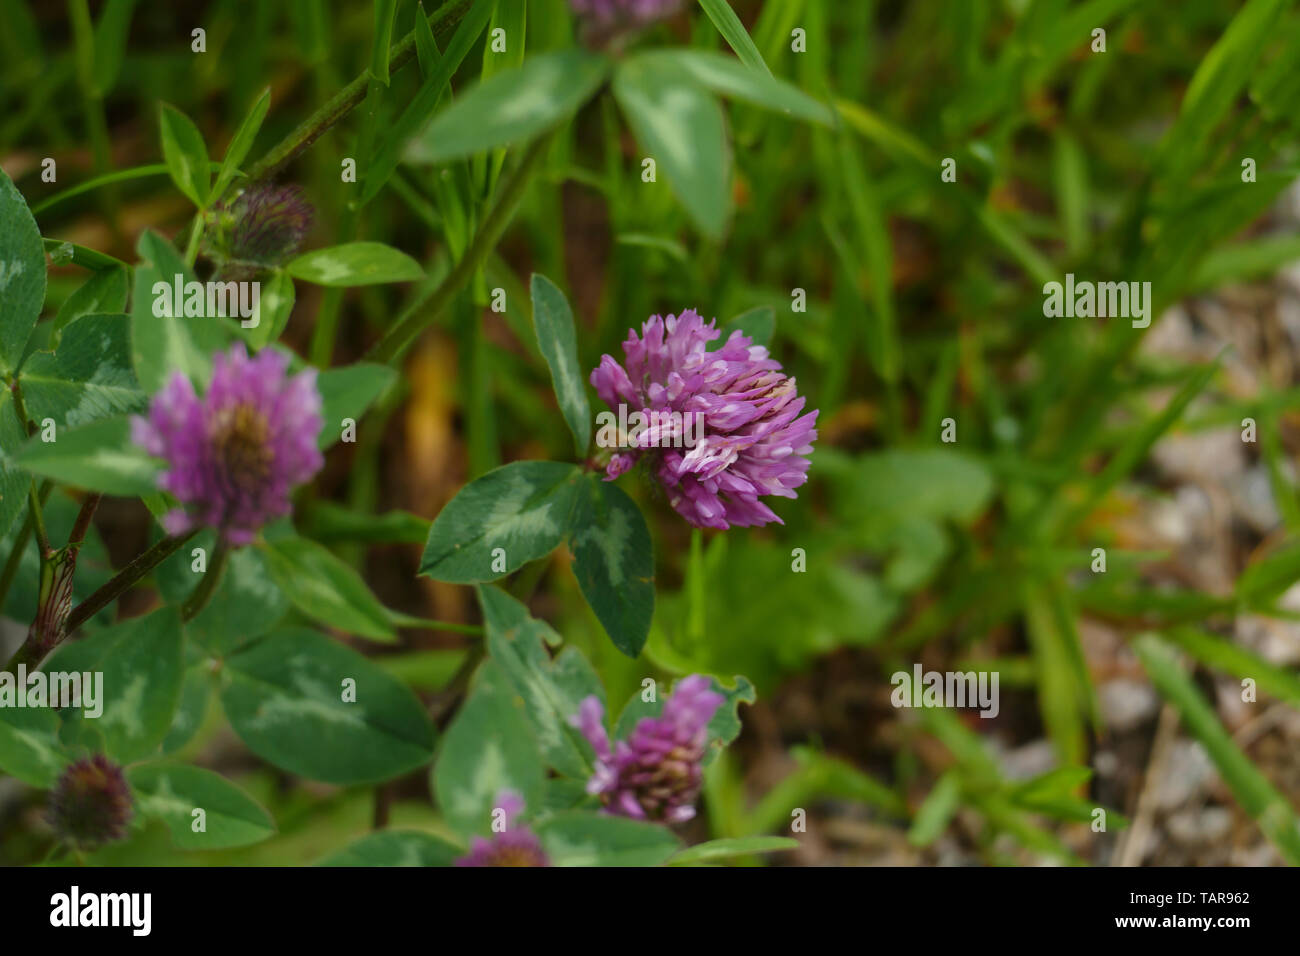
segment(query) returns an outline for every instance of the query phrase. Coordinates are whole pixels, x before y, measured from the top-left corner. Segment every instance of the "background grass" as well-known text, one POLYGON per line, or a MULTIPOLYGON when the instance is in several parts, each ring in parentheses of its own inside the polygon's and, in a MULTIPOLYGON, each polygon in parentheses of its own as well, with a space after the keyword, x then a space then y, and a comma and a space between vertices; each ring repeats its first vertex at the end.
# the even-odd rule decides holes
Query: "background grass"
MULTIPOLYGON (((564 553, 518 572, 508 586, 592 658, 615 700, 633 693, 643 677, 698 671, 750 677, 760 693, 738 746, 711 769, 697 837, 787 833, 794 807, 812 817, 796 862, 1158 862, 1167 814, 1145 796, 1186 769, 1161 759, 1186 734, 1202 744, 1218 775, 1186 800, 1232 813, 1232 862, 1300 862, 1294 720, 1240 734, 1273 701, 1298 706, 1296 611, 1282 600, 1300 572, 1300 507, 1293 482, 1300 332, 1285 314, 1295 295, 1270 279, 1300 256, 1286 197, 1296 178, 1300 14, 1285 0, 865 2, 735 0, 752 51, 693 3, 640 42, 730 49, 837 107, 838 127, 825 130, 738 104, 727 105, 734 211, 722 242, 701 237, 666 182, 642 182, 640 148, 605 90, 552 141, 516 218, 477 276, 410 353, 400 379, 298 503, 297 523, 362 571, 385 603, 419 616, 474 621, 471 592, 414 578, 427 522, 464 482, 506 461, 572 455, 528 315, 528 272, 550 275, 574 302, 582 366, 590 369, 648 315, 692 307, 723 322, 755 308, 772 310, 772 348, 821 414, 810 484, 778 509, 784 526, 694 536, 647 482, 622 480, 651 518, 660 593, 648 651, 635 662, 615 652, 580 596, 564 553), (1273 516, 1256 527, 1227 512, 1214 518, 1225 576, 1217 587, 1188 567, 1196 553, 1134 528, 1197 482, 1162 470, 1157 451, 1167 439, 1240 431, 1245 417, 1258 425, 1242 467, 1261 467, 1273 516), (890 708, 888 676, 921 660, 927 668, 998 670, 1005 696, 1001 716, 890 708), (1120 320, 1044 318, 1042 285, 1069 272, 1094 281, 1150 281, 1155 301, 1150 330, 1120 320), (1117 675, 1158 691, 1169 716, 1115 729, 1108 685, 1117 675), (1245 617, 1283 628, 1287 650, 1267 659, 1242 636, 1245 617), (1175 320, 1197 328, 1197 349, 1144 346, 1175 320), (1259 683, 1258 703, 1227 707, 1243 677, 1259 683), (1126 847, 1123 824, 1134 817, 1159 836, 1126 847), (1256 753, 1263 733, 1289 743, 1278 760, 1256 753), (495 287, 507 290, 504 315, 485 307, 495 287), (1095 808, 1107 808, 1106 831, 1093 830, 1095 808)), ((266 85, 273 104, 251 155, 258 156, 355 78, 388 71, 368 3, 48 4, 0 0, 0 160, 33 207, 43 233, 127 259, 146 225, 185 243, 191 210, 162 174, 123 179, 46 207, 49 198, 95 176, 159 163, 159 99, 194 118, 215 158, 266 85), (58 159, 58 184, 40 181, 45 156, 58 159), (206 29, 207 53, 190 51, 193 27, 206 29)), ((426 264, 426 281, 345 291, 300 286, 284 342, 318 363, 354 361, 402 316, 419 313, 485 214, 503 155, 438 168, 402 166, 368 205, 338 176, 342 157, 365 163, 419 86, 417 70, 365 82, 364 103, 278 174, 302 186, 317 214, 308 249, 361 237, 397 246, 426 264)), ((276 782, 214 725, 188 748, 198 762, 239 773, 282 825, 279 840, 188 862, 287 862, 318 857, 367 825, 367 794, 276 782)), ((376 658, 425 694, 444 686, 465 654, 459 637, 404 629, 402 647, 376 658)), ((569 44, 574 31, 563 0, 529 0, 522 56, 569 44)), ((115 566, 140 549, 149 529, 144 508, 122 504, 101 513, 97 528, 115 566)), ((420 778, 381 793, 392 820, 437 826, 420 778)), ((173 862, 160 830, 101 854, 105 862, 173 862)), ((22 794, 10 797, 4 856, 23 860, 32 810, 22 794)), ((452 93, 497 68, 478 39, 451 80, 452 93)), ((71 267, 50 273, 49 316, 82 280, 71 267)), ((416 5, 398 0, 394 41, 411 29, 416 5)), ((21 593, 5 609, 23 621, 21 593)))

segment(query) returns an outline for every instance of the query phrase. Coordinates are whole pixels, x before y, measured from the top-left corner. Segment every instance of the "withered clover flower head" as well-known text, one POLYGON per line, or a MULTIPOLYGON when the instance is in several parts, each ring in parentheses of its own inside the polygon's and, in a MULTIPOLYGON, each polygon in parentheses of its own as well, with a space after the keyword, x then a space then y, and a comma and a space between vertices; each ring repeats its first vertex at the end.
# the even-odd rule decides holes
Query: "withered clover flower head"
POLYGON ((533 867, 550 866, 549 860, 535 834, 525 826, 515 823, 525 806, 522 796, 512 790, 503 790, 496 796, 495 807, 503 816, 505 828, 491 838, 474 837, 468 854, 456 860, 455 865, 467 867, 533 867))
POLYGON ((48 819, 57 836, 66 844, 80 850, 90 850, 124 838, 133 815, 132 797, 122 769, 99 754, 73 763, 65 769, 49 796, 48 819))
POLYGON ((287 376, 288 356, 269 348, 250 358, 240 342, 227 352, 214 355, 211 383, 201 399, 186 376, 176 371, 152 401, 147 417, 132 416, 132 440, 149 454, 165 460, 167 467, 159 477, 159 488, 175 496, 183 507, 164 516, 164 527, 174 535, 202 526, 215 527, 235 546, 250 543, 262 526, 291 512, 290 493, 295 486, 309 480, 324 464, 316 442, 323 423, 315 369, 287 376))
POLYGON ((313 209, 298 186, 279 186, 258 183, 248 187, 232 199, 220 203, 210 212, 204 242, 204 252, 218 263, 225 279, 245 277, 282 264, 297 254, 310 228, 313 218, 313 209))
POLYGON ((725 530, 732 526, 756 526, 783 521, 760 498, 770 496, 797 498, 795 489, 806 482, 818 411, 802 414, 806 399, 797 394, 796 381, 782 372, 780 363, 738 329, 714 352, 706 347, 721 336, 714 320, 706 325, 696 311, 689 309, 676 316, 652 316, 643 324, 641 337, 629 329, 623 365, 606 353, 589 379, 602 399, 613 408, 622 403, 651 419, 674 412, 703 417, 703 435, 693 447, 651 447, 663 437, 661 430, 647 429, 638 436, 641 445, 615 454, 607 467, 606 480, 613 480, 646 455, 673 508, 694 526, 725 530))
POLYGON ((691 675, 677 682, 659 717, 642 717, 627 739, 611 743, 603 722, 604 706, 595 694, 584 699, 572 721, 596 751, 596 769, 587 786, 588 792, 599 796, 609 814, 677 824, 692 819, 702 782, 702 762, 707 744, 707 726, 725 698, 711 688, 709 679, 701 675, 691 675))

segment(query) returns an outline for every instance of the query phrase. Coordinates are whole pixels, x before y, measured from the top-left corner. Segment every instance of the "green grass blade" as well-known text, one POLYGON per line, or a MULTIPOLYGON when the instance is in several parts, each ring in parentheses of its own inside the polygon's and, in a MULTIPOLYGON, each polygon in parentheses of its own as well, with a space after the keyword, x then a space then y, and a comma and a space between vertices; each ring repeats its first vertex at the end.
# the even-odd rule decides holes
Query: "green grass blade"
POLYGON ((389 85, 389 65, 391 41, 396 4, 396 0, 374 0, 374 24, 370 72, 372 77, 385 86, 389 85))
POLYGON ((1214 634, 1193 627, 1179 627, 1163 632, 1164 639, 1180 647, 1201 663, 1237 678, 1252 678, 1261 690, 1286 702, 1300 710, 1300 677, 1292 670, 1274 665, 1250 651, 1214 634))
POLYGON ((1237 745, 1217 717, 1214 711, 1179 665, 1172 651, 1154 635, 1148 634, 1137 639, 1133 646, 1150 678, 1161 695, 1176 707, 1189 730, 1203 745, 1237 800, 1291 865, 1300 865, 1300 823, 1295 810, 1237 745))
POLYGON ((735 13, 726 0, 700 0, 701 6, 738 57, 750 67, 770 75, 771 72, 754 42, 735 13))

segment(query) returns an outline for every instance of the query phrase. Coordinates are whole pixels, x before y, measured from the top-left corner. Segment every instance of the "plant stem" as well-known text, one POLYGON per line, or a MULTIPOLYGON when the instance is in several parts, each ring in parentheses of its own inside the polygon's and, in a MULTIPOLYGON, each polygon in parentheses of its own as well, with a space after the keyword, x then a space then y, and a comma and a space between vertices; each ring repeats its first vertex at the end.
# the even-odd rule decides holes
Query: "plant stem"
POLYGON ((29 486, 29 513, 36 536, 43 564, 52 552, 44 522, 42 505, 34 479, 29 486))
POLYGON ((699 528, 693 528, 691 534, 686 587, 687 597, 687 633, 694 647, 703 643, 705 636, 705 601, 706 591, 703 531, 699 528))
MULTIPOLYGON (((331 99, 291 132, 248 170, 249 180, 254 181, 272 176, 318 139, 365 99, 371 74, 366 70, 360 74, 331 99)), ((451 0, 429 15, 429 22, 439 43, 443 44, 470 7, 472 0, 451 0)), ((415 57, 415 33, 411 30, 392 50, 389 57, 390 77, 415 57)))
POLYGON ((157 163, 121 170, 97 176, 78 185, 53 195, 31 206, 31 211, 35 216, 52 207, 98 187, 118 182, 154 176, 163 176, 170 173, 165 163, 157 163))
POLYGON ((183 622, 188 622, 198 615, 208 603, 214 593, 226 566, 229 549, 226 539, 223 535, 218 541, 211 564, 195 589, 181 606, 181 617, 183 622))
POLYGON ((69 546, 51 555, 55 560, 42 560, 40 598, 37 621, 33 625, 26 640, 6 666, 12 673, 20 663, 33 670, 69 634, 127 590, 195 534, 197 529, 182 536, 168 536, 142 554, 70 612, 63 614, 71 600, 72 573, 75 569, 76 555, 93 513, 89 500, 79 514, 69 546))
POLYGON ((11 387, 11 393, 14 404, 14 408, 23 429, 29 437, 35 434, 37 429, 29 419, 26 411, 20 383, 15 379, 11 387))
POLYGON ((22 556, 32 531, 32 521, 29 513, 15 538, 13 546, 3 569, 0 573, 0 611, 4 607, 9 589, 20 565, 22 556))
POLYGON ((102 498, 102 493, 91 493, 83 502, 69 536, 68 547, 72 549, 79 549, 83 542, 97 508, 102 498))
POLYGON ((431 631, 456 633, 476 637, 483 637, 486 629, 480 625, 465 624, 404 615, 400 615, 393 620, 397 627, 431 631))
POLYGON ((449 718, 456 702, 463 696, 476 669, 486 656, 485 643, 479 643, 470 648, 460 666, 446 687, 436 694, 430 706, 430 720, 440 729, 449 718))
POLYGON ((23 645, 15 659, 15 664, 29 662, 36 666, 61 642, 66 634, 65 624, 71 605, 77 553, 64 549, 53 553, 42 560, 37 612, 23 645))
POLYGON ((45 655, 41 653, 33 642, 25 640, 18 650, 5 666, 2 672, 8 672, 15 675, 20 665, 25 667, 30 672, 36 668, 45 655))
POLYGON ((522 603, 528 603, 531 599, 543 577, 549 568, 549 562, 543 561, 535 561, 529 563, 525 568, 520 570, 513 578, 508 589, 513 596, 522 603))
POLYGON ((201 211, 195 214, 191 227, 184 256, 184 260, 187 266, 193 267, 196 260, 200 242, 203 232, 203 212, 201 211))
POLYGON ((7 589, 26 542, 27 532, 34 528, 40 542, 39 586, 36 616, 23 643, 10 666, 31 662, 37 665, 66 635, 65 624, 71 605, 77 558, 94 513, 102 496, 96 493, 87 497, 78 513, 67 546, 57 550, 51 548, 44 527, 41 508, 53 484, 47 480, 38 493, 34 482, 31 486, 29 516, 6 569, 3 590, 7 589))
MULTIPOLYGON (((332 287, 324 290, 310 345, 309 361, 318 368, 324 370, 330 367, 340 314, 343 288, 332 287)), ((359 222, 359 210, 349 203, 344 209, 340 218, 338 243, 347 243, 356 238, 359 222)))
POLYGON ((372 822, 372 830, 376 831, 384 829, 388 826, 392 796, 389 786, 385 784, 381 784, 375 787, 374 796, 374 804, 372 822))
POLYGON ((161 562, 176 551, 197 533, 197 529, 182 535, 165 537, 134 560, 72 610, 66 623, 66 630, 70 633, 130 588, 161 562))
POLYGON ((551 141, 551 134, 547 132, 530 144, 519 165, 501 188, 495 204, 477 231, 465 253, 431 296, 428 308, 401 321, 390 329, 368 355, 368 359, 385 364, 393 364, 423 330, 437 320, 459 290, 472 276, 493 249, 513 215, 518 202, 551 141))
POLYGON ((50 848, 40 862, 43 864, 49 864, 59 856, 62 852, 66 852, 66 848, 61 842, 56 839, 52 844, 50 848))
MULTIPOLYGON (((341 312, 343 289, 332 287, 326 289, 323 295, 311 341, 309 359, 317 368, 326 369, 330 366, 341 312)), ((373 141, 377 124, 379 105, 388 87, 372 77, 368 82, 360 126, 350 154, 361 168, 368 168, 374 154, 373 141)), ((358 199, 351 199, 345 205, 339 220, 338 239, 339 244, 350 242, 356 238, 361 216, 361 205, 358 199)))
MULTIPOLYGON (((21 563, 22 556, 33 529, 32 517, 29 510, 22 526, 16 535, 12 549, 3 570, 0 574, 0 610, 4 607, 7 595, 21 563)), ((39 498, 43 505, 47 500, 53 488, 53 482, 46 480, 40 487, 39 498)))
MULTIPOLYGON (((95 174, 105 174, 111 166, 111 144, 102 94, 96 87, 94 71, 94 30, 86 0, 68 0, 68 15, 72 30, 78 82, 81 91, 87 133, 90 143, 95 174)), ((120 236, 120 227, 117 216, 118 198, 117 189, 110 189, 98 197, 102 211, 114 236, 120 236)))

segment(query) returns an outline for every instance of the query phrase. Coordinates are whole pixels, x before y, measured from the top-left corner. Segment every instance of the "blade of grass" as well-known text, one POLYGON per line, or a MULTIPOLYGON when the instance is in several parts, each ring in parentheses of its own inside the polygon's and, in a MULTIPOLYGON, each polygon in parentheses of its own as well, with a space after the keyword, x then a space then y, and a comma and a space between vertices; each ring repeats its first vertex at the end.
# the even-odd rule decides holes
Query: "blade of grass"
POLYGON ((1083 763, 1086 751, 1086 735, 1083 717, 1083 704, 1072 658, 1063 635, 1053 614, 1049 599, 1040 588, 1027 587, 1028 592, 1025 597, 1025 614, 1028 638, 1034 659, 1038 691, 1037 698, 1044 725, 1061 761, 1069 766, 1083 763))
POLYGON ((1100 473, 1087 482, 1084 499, 1064 518, 1063 529, 1073 528, 1087 517, 1099 501, 1138 465, 1146 457, 1157 440, 1176 423, 1192 400, 1200 394, 1210 382, 1217 371, 1222 357, 1222 352, 1214 361, 1199 368, 1179 390, 1160 413, 1155 416, 1121 448, 1114 454, 1100 473))
POLYGON ((1088 241, 1087 222, 1087 211, 1089 203, 1087 168, 1087 159, 1076 138, 1066 130, 1060 130, 1054 138, 1054 174, 1057 208, 1066 240, 1067 253, 1071 258, 1078 257, 1084 250, 1088 241))
POLYGON ((1283 267, 1300 260, 1300 237, 1283 234, 1229 245, 1206 254, 1197 267, 1191 282, 1190 290, 1212 289, 1229 282, 1253 279, 1273 274, 1283 267))
POLYGON ((1183 100, 1177 120, 1164 137, 1156 163, 1176 175, 1186 172, 1203 154, 1201 147, 1244 88, 1259 62, 1262 51, 1274 36, 1279 18, 1291 4, 1291 0, 1248 0, 1196 69, 1183 100))
POLYGON ((906 808, 902 800, 889 788, 841 760, 804 748, 793 751, 799 767, 769 791, 757 804, 746 822, 746 835, 770 832, 789 827, 792 809, 806 806, 818 798, 827 797, 855 800, 895 817, 906 817, 906 808))
POLYGON ((1291 670, 1272 664, 1250 651, 1214 634, 1192 627, 1177 627, 1163 632, 1163 638, 1184 650, 1201 663, 1234 677, 1254 679, 1260 689, 1300 709, 1300 678, 1291 670))
POLYGON ((927 846, 941 836, 959 808, 961 800, 960 776, 954 771, 950 770, 941 775, 917 811, 907 835, 908 842, 915 846, 927 846))
MULTIPOLYGON (((334 96, 288 134, 249 169, 249 179, 255 181, 271 177, 311 145, 365 99, 371 71, 367 68, 334 96)), ((441 41, 446 39, 469 9, 474 0, 449 0, 428 16, 435 36, 441 41)), ((390 51, 389 62, 390 75, 403 67, 416 56, 415 34, 413 30, 390 51)))
POLYGON ((1242 808, 1252 817, 1265 835, 1278 849, 1289 864, 1300 865, 1300 823, 1295 810, 1237 745, 1219 720, 1214 711, 1179 665, 1172 651, 1153 634, 1146 634, 1135 640, 1133 647, 1158 692, 1178 710, 1185 725, 1204 747, 1242 808))
POLYGON ((428 306, 422 313, 409 315, 391 327, 381 340, 371 349, 368 359, 386 364, 397 361, 420 332, 439 318, 458 290, 467 282, 494 247, 512 216, 524 191, 553 137, 546 133, 529 145, 518 166, 498 191, 495 204, 479 228, 465 253, 432 295, 428 306))
MULTIPOLYGON (((1300 502, 1297 498, 1296 486, 1288 476, 1285 453, 1280 440, 1282 421, 1276 407, 1266 417, 1259 432, 1260 450, 1268 471, 1272 492, 1285 526, 1293 534, 1300 533, 1300 502)), ((1239 424, 1239 419, 1233 424, 1239 424)))
POLYGON ((745 64, 770 76, 771 72, 754 42, 729 4, 724 0, 700 0, 700 5, 731 48, 745 64))
MULTIPOLYGON (((32 214, 36 215, 77 196, 101 187, 119 182, 169 174, 168 167, 163 163, 145 165, 103 174, 42 200, 31 207, 32 214)), ((220 165, 214 162, 210 164, 210 170, 215 172, 220 170, 220 165)))
POLYGON ((374 0, 374 25, 370 73, 372 77, 387 88, 390 78, 390 47, 397 0, 374 0))

